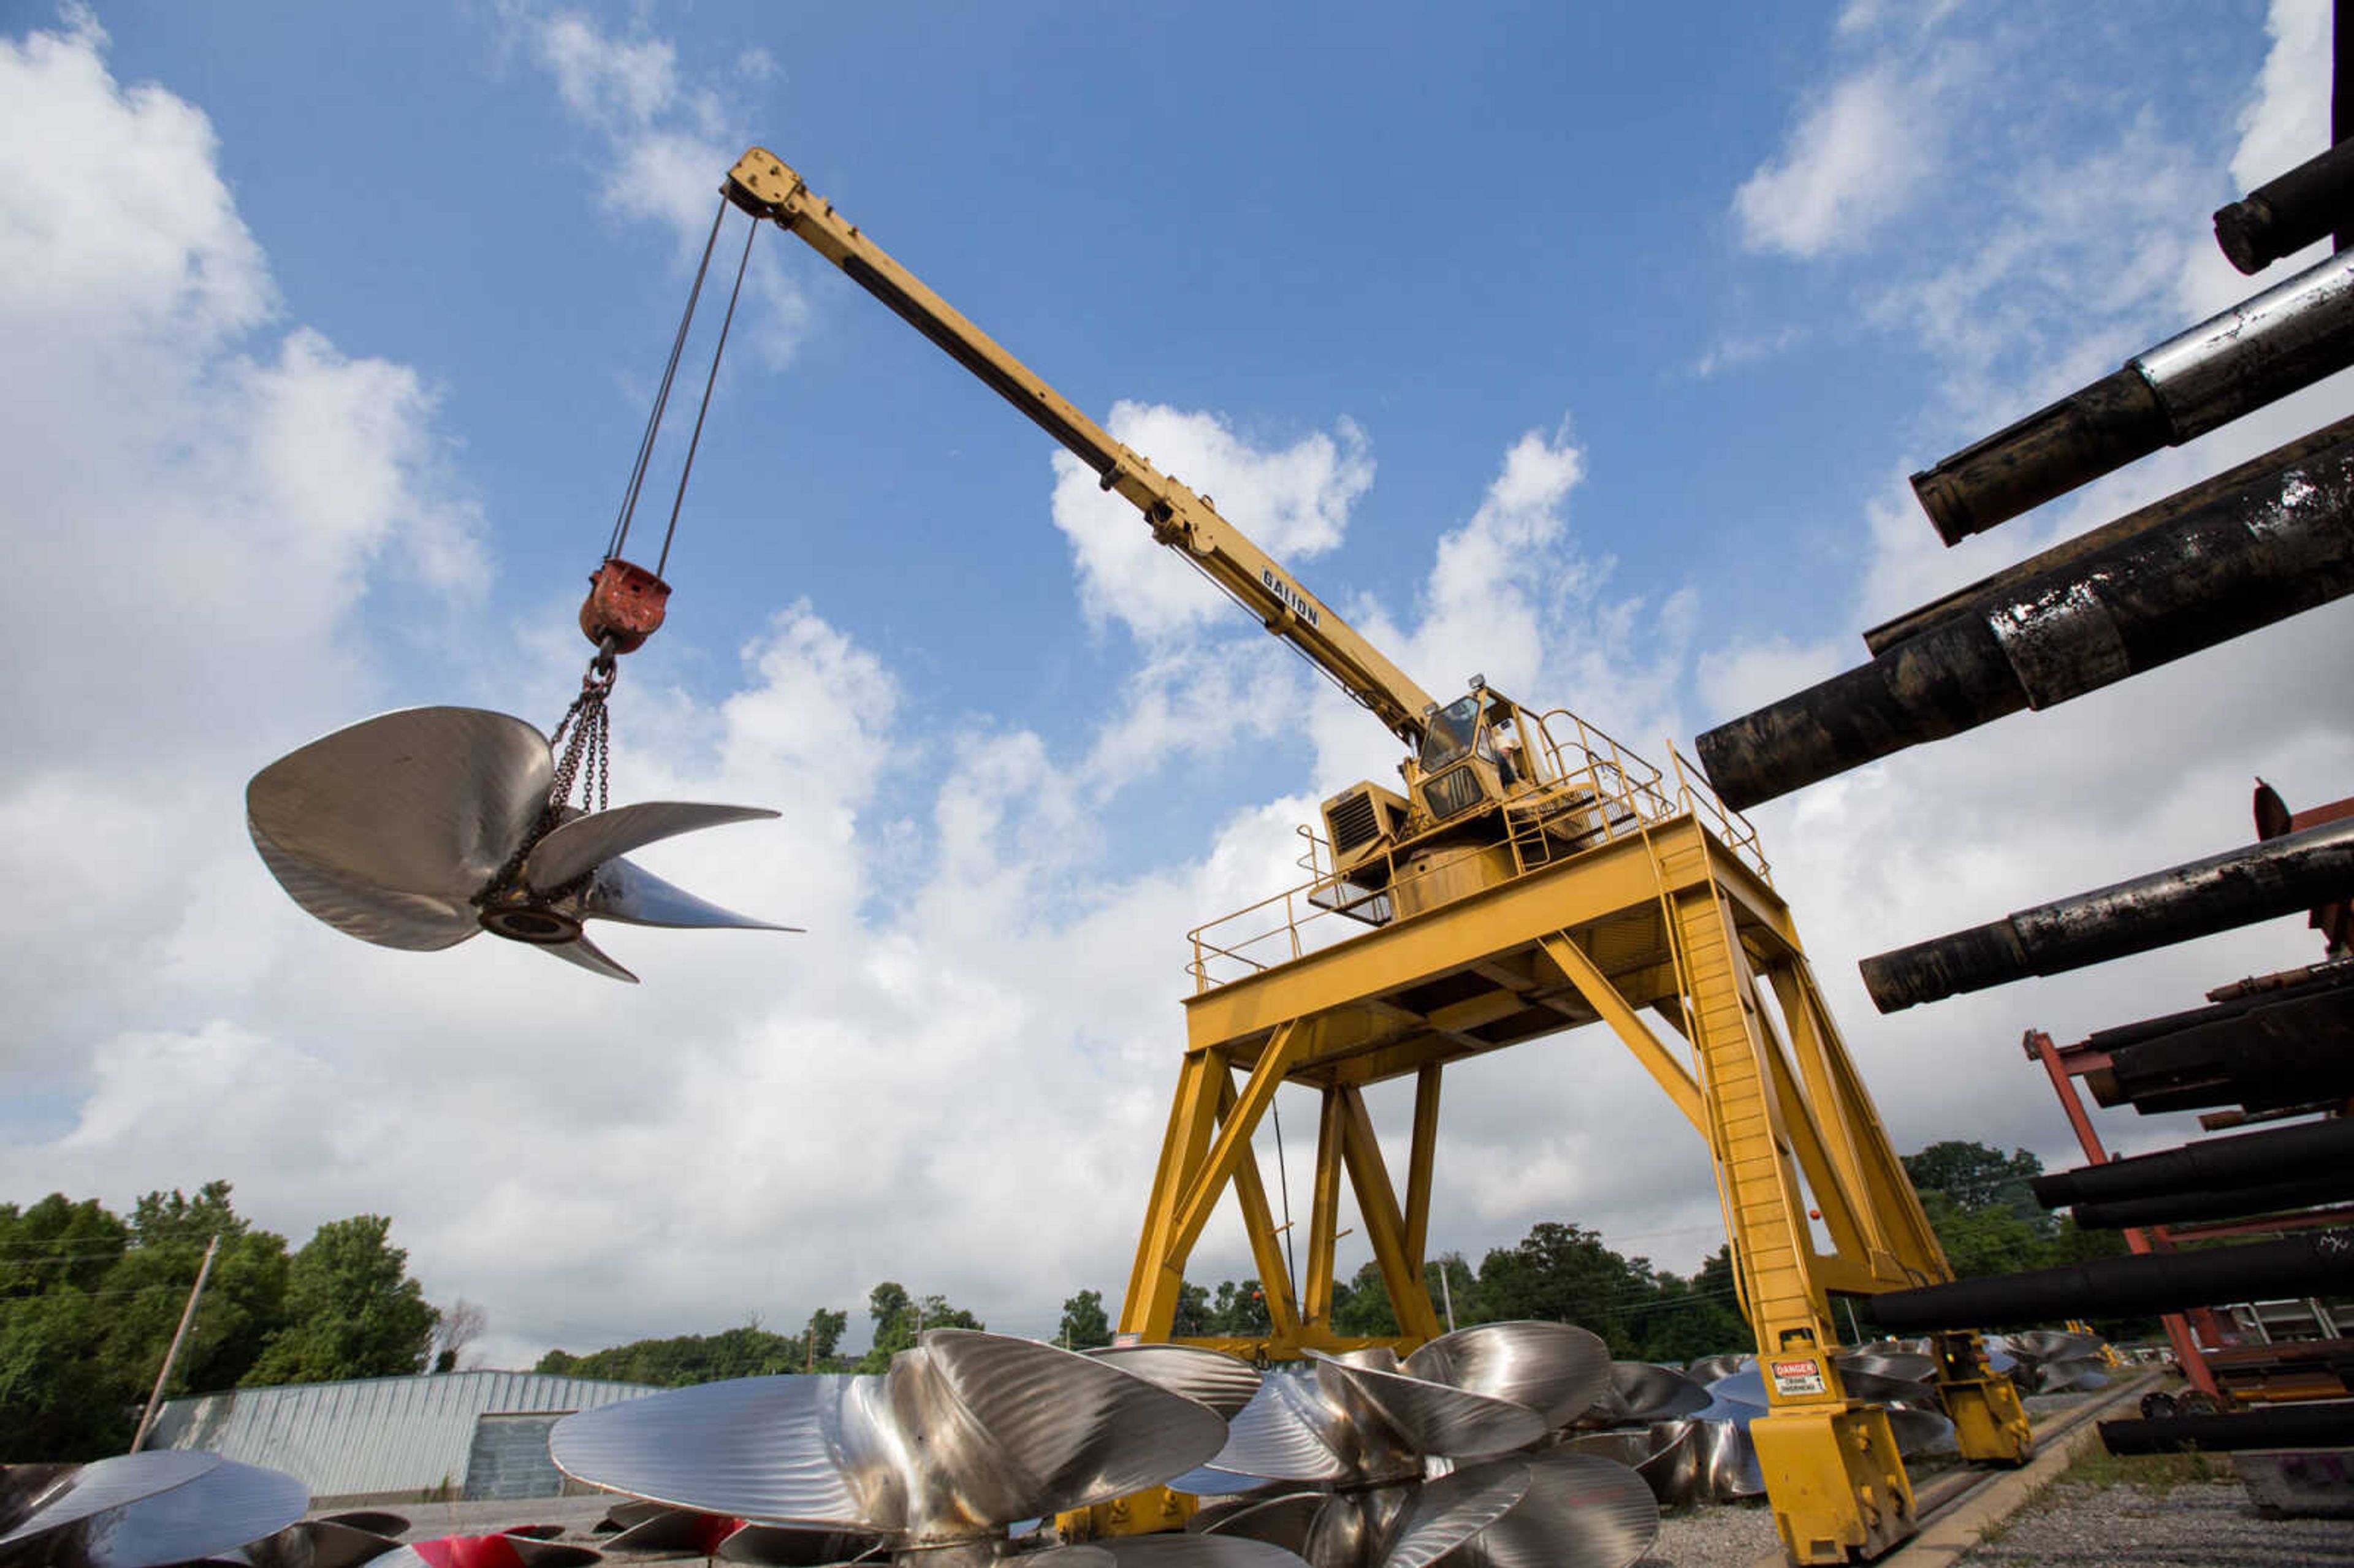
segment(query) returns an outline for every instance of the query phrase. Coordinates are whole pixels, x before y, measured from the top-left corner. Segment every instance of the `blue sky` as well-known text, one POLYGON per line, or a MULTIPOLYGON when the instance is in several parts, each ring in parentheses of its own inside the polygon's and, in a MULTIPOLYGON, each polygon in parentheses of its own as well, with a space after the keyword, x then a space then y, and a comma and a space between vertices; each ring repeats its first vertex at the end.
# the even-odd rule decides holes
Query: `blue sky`
MULTIPOLYGON (((1063 1293, 1122 1278, 1180 1042, 1184 929, 1279 888, 1317 799, 1391 766, 1390 742, 1054 461, 1046 440, 795 241, 765 232, 682 523, 671 626, 628 666, 616 710, 620 796, 744 799, 788 814, 648 858, 721 901, 811 927, 807 938, 633 933, 610 945, 648 981, 627 995, 499 943, 419 958, 344 941, 285 903, 241 842, 243 779, 307 737, 388 706, 469 702, 552 721, 585 655, 569 617, 607 531, 721 175, 758 142, 1086 410, 1203 490, 1436 692, 1479 671, 1525 701, 1572 707, 1649 751, 1855 660, 1861 626, 2345 410, 2340 381, 1951 552, 1912 507, 1902 476, 2247 292, 2206 238, 2207 213, 2320 145, 2327 10, 2312 0, 2088 8, 1853 0, 1843 7, 695 5, 0 6, 0 275, 11 551, 32 588, 7 702, 23 749, 0 769, 7 870, 54 899, 17 917, 6 1196, 137 1191, 226 1176, 280 1229, 363 1208, 393 1213, 431 1295, 486 1305, 499 1357, 857 1303, 878 1277, 943 1291, 1012 1330, 1049 1333, 1063 1293), (228 620, 191 619, 187 582, 228 585, 228 620)), ((1768 848, 1902 1148, 1953 1135, 2066 1154, 2066 1129, 2009 1042, 2195 1003, 2209 984, 2311 957, 2296 923, 1884 1022, 1868 1015, 1858 956, 2239 840, 2255 770, 2306 805, 2354 789, 2342 614, 2329 609, 2146 682, 1872 768, 1757 813, 1768 848)), ((1606 1041, 1460 1075, 1434 1238, 1473 1255, 1556 1217, 1685 1268, 1720 1240, 1704 1161, 1606 1041)), ((1198 1273, 1240 1273, 1237 1237, 1214 1230, 1198 1273)))

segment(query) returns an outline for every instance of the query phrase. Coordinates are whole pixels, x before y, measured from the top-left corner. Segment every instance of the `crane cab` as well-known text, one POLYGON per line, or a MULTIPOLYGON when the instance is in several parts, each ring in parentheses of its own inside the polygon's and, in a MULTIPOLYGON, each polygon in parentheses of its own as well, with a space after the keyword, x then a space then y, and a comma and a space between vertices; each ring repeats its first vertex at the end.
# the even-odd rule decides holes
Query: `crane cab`
POLYGON ((1399 766, 1405 794, 1364 779, 1322 802, 1321 816, 1331 854, 1330 875, 1313 896, 1323 906, 1374 925, 1431 907, 1511 877, 1523 868, 1511 815, 1556 816, 1572 803, 1563 796, 1560 766, 1540 720, 1476 677, 1466 696, 1425 709, 1420 744, 1399 766))

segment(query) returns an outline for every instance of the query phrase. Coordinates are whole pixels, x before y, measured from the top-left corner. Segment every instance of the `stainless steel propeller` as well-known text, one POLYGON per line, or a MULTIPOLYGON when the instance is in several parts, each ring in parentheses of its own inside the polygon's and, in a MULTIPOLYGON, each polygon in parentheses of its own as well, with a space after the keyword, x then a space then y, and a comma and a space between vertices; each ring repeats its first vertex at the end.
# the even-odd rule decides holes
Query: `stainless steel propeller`
POLYGON ((1603 1393, 1585 1414, 1584 1420, 1608 1425, 1667 1422, 1696 1414, 1711 1402, 1707 1389, 1674 1369, 1637 1361, 1614 1361, 1609 1364, 1609 1381, 1603 1393))
POLYGON ((445 1536, 408 1543, 372 1561, 376 1568, 588 1568, 603 1560, 596 1549, 534 1537, 515 1530, 482 1536, 445 1536))
POLYGON ((300 1518, 310 1501, 307 1489, 292 1476, 199 1452, 157 1451, 123 1456, 71 1467, 38 1467, 48 1475, 0 1479, 0 1517, 9 1527, 0 1537, 0 1562, 45 1563, 54 1568, 156 1568, 229 1552, 283 1529, 300 1518))
POLYGON ((1640 1555, 1657 1530, 1657 1505, 1645 1484, 1622 1464, 1566 1454, 1526 1452, 1552 1431, 1585 1414, 1611 1387, 1612 1369, 1604 1342, 1585 1330, 1559 1324, 1505 1322, 1460 1330, 1420 1348, 1402 1365, 1385 1350, 1320 1358, 1268 1374, 1254 1401, 1234 1418, 1227 1445, 1207 1468, 1173 1484, 1243 1497, 1204 1511, 1202 1530, 1250 1535, 1298 1550, 1316 1568, 1418 1568, 1439 1561, 1479 1564, 1493 1536, 1500 1563, 1557 1562, 1618 1568, 1640 1555), (1585 1496, 1570 1476, 1614 1476, 1619 1512, 1570 1506, 1585 1496), (1622 1554, 1628 1520, 1644 1512, 1650 1523, 1622 1554))
POLYGON ((916 1551, 936 1565, 992 1563, 1005 1550, 1011 1524, 1098 1503, 1163 1481, 1209 1458, 1225 1439, 1225 1424, 1212 1409, 1103 1361, 1027 1341, 966 1330, 930 1330, 884 1374, 748 1378, 682 1389, 577 1414, 551 1432, 550 1454, 567 1474, 598 1486, 759 1523, 881 1537, 895 1554, 916 1551))
POLYGON ((1316 1568, 1426 1568, 1509 1514, 1529 1494, 1530 1467, 1518 1458, 1504 1458, 1421 1481, 1337 1490, 1280 1492, 1199 1513, 1188 1528, 1208 1535, 1246 1537, 1286 1548, 1316 1568))
POLYGON ((1536 1410, 1550 1429, 1562 1426, 1584 1415, 1610 1393, 1615 1374, 1606 1342, 1589 1331, 1571 1325, 1535 1321, 1502 1321, 1467 1328, 1429 1341, 1409 1356, 1405 1366, 1413 1375, 1478 1393, 1511 1401, 1536 1410))
POLYGON ((2028 1393, 2051 1393, 2097 1389, 2106 1384, 2108 1377, 2098 1337, 2069 1330, 2038 1330, 2010 1334, 2005 1337, 2005 1347, 2017 1363, 2012 1373, 2028 1393))
POLYGON ((264 863, 296 904, 334 927, 380 946, 437 951, 485 931, 529 944, 610 979, 636 980, 582 933, 588 918, 669 927, 795 930, 733 914, 694 896, 620 857, 629 850, 701 828, 779 815, 761 809, 657 800, 583 814, 549 799, 557 770, 546 736, 521 718, 470 707, 426 707, 381 715, 315 740, 260 771, 247 787, 249 831, 264 863))

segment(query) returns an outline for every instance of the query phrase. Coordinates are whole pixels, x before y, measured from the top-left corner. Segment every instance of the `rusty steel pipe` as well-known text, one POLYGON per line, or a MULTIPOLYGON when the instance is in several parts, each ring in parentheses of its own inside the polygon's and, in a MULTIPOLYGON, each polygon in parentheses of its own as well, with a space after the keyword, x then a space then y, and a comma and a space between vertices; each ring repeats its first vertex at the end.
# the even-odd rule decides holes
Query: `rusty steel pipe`
POLYGON ((2354 140, 2345 141, 2259 187, 2212 215, 2218 246, 2241 273, 2251 275, 2354 221, 2354 140))
POLYGON ((2035 1199, 2045 1209, 2162 1196, 2189 1191, 2246 1187, 2342 1172, 2354 1181, 2354 1120, 2332 1120, 2194 1142, 2179 1149, 2037 1176, 2030 1182, 2035 1199))
POLYGON ((1912 485, 1942 539, 1951 546, 2163 447, 2181 444, 2354 364, 2354 252, 2336 255, 2139 355, 2117 371, 1912 476, 1912 485))
POLYGON ((2286 1181, 2202 1191, 2187 1191, 2114 1202, 2076 1203, 2070 1213, 2080 1229, 2117 1229, 2196 1223, 2281 1213, 2354 1198, 2354 1168, 2286 1181))
POLYGON ((2354 1230, 2334 1229, 2272 1242, 2201 1250, 2137 1255, 2009 1275, 1968 1279, 1867 1297, 1856 1302, 1860 1312, 1897 1333, 2172 1311, 2221 1302, 2337 1293, 2354 1285, 2354 1230))
POLYGON ((2262 1449, 2337 1449, 2354 1445, 2354 1404, 2332 1403, 2266 1408, 2227 1414, 2122 1420, 2099 1424, 2104 1445, 2115 1455, 2160 1454, 2188 1448, 2211 1453, 2262 1449))
POLYGON ((1860 966, 1872 1000, 1882 1013, 2033 976, 2056 974, 2280 916, 2303 911, 2354 885, 2354 819, 2348 818, 2011 914, 2006 918, 1864 959, 1860 966))
POLYGON ((1910 747, 1967 730, 2024 708, 2046 708, 2354 591, 2354 437, 2274 467, 2153 526, 1956 606, 1862 665, 1700 735, 1697 748, 1713 787, 1727 806, 1739 810, 1910 747))

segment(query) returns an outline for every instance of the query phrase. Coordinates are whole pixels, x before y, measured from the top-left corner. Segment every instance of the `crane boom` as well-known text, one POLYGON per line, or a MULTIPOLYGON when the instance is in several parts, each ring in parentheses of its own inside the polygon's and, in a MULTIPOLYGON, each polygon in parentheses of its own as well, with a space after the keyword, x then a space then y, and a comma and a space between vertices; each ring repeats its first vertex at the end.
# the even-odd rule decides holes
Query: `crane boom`
POLYGON ((753 148, 731 170, 725 190, 733 204, 796 235, 968 369, 1095 472, 1102 489, 1118 493, 1140 511, 1160 543, 1182 552, 1217 585, 1257 616, 1271 632, 1294 645, 1410 747, 1421 744, 1432 697, 1197 493, 1108 434, 811 192, 797 173, 764 149, 753 148))

